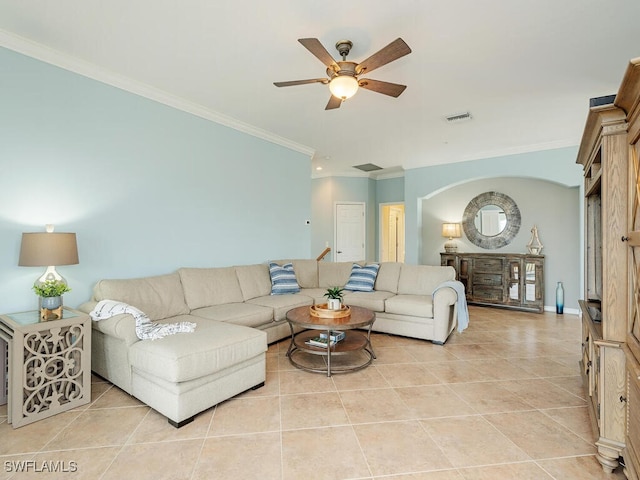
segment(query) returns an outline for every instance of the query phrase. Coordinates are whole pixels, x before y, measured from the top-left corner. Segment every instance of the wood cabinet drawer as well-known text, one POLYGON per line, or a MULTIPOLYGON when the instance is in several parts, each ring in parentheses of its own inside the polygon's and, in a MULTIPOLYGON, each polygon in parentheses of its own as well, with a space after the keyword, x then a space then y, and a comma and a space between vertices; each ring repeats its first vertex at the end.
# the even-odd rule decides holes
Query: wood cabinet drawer
POLYGON ((473 266, 476 271, 488 271, 492 272, 496 271, 500 271, 504 268, 504 263, 502 258, 475 258, 474 261, 473 266))
POLYGON ((479 274, 477 273, 473 275, 473 284, 476 285, 501 286, 503 282, 503 276, 499 274, 479 274))
POLYGON ((499 302, 503 302, 503 292, 502 288, 498 288, 489 286, 479 285, 474 285, 473 290, 473 296, 474 300, 479 301, 499 302))

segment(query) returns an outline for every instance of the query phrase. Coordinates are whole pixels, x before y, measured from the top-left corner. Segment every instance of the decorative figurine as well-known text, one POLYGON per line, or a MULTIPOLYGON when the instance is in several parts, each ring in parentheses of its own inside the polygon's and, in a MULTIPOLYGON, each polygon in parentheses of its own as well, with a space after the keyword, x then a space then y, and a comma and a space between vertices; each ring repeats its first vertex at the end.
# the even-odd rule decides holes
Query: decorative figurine
POLYGON ((527 245, 528 253, 535 255, 540 255, 543 248, 543 246, 538 237, 538 231, 535 224, 531 230, 532 235, 531 239, 527 245))

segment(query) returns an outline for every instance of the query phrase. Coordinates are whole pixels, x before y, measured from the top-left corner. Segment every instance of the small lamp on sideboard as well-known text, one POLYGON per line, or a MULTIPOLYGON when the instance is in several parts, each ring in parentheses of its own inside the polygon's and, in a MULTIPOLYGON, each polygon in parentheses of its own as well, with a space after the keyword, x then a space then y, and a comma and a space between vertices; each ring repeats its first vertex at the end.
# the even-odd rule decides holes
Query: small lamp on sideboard
POLYGON ((455 253, 458 249, 457 245, 453 239, 461 237, 461 223, 442 223, 442 236, 449 239, 444 245, 446 253, 455 253))

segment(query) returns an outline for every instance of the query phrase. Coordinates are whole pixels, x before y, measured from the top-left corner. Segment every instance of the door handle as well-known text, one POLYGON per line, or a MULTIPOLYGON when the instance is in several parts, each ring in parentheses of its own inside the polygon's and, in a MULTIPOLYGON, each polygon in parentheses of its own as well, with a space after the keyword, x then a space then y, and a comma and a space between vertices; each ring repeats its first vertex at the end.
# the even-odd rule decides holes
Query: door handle
POLYGON ((342 251, 338 250, 337 253, 339 254, 344 253, 342 251))

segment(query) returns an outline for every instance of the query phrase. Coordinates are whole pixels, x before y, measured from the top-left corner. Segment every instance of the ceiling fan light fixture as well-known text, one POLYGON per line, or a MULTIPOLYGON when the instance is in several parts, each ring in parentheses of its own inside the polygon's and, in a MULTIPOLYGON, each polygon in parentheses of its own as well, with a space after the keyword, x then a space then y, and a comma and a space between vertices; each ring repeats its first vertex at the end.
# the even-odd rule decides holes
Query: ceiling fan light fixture
POLYGON ((358 82, 356 78, 352 76, 348 75, 338 75, 331 80, 329 84, 329 88, 332 95, 343 100, 350 98, 357 92, 358 88, 358 82))

